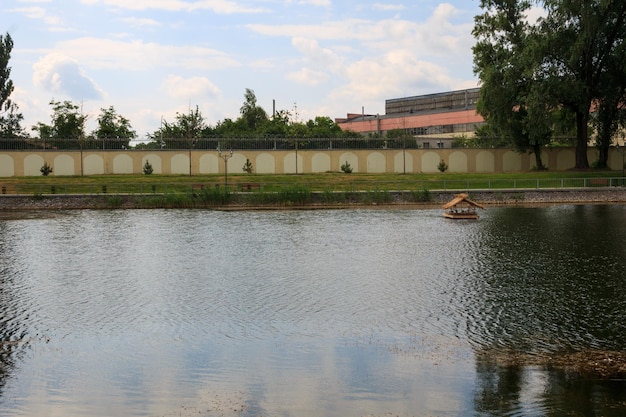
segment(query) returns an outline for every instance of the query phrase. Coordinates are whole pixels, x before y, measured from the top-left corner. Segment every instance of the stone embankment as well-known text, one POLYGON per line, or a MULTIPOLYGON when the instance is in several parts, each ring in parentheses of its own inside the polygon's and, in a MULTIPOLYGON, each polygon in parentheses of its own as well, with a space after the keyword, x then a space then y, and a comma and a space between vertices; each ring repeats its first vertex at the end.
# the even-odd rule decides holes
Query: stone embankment
MULTIPOLYGON (((531 189, 523 190, 491 190, 469 191, 471 199, 487 206, 529 206, 551 204, 619 204, 626 203, 626 187, 603 187, 601 188, 538 190, 531 189)), ((146 204, 146 196, 138 195, 55 195, 32 196, 0 195, 0 211, 49 210, 158 208, 153 204, 146 204)), ((342 201, 327 203, 321 201, 313 194, 310 203, 298 206, 286 204, 285 205, 253 206, 236 198, 228 205, 209 206, 209 208, 238 210, 278 208, 309 208, 313 209, 355 207, 369 207, 376 206, 437 208, 461 191, 429 191, 429 201, 416 202, 411 192, 389 192, 393 198, 383 203, 377 203, 352 197, 342 201)), ((195 205, 192 207, 202 207, 202 205, 195 205)))

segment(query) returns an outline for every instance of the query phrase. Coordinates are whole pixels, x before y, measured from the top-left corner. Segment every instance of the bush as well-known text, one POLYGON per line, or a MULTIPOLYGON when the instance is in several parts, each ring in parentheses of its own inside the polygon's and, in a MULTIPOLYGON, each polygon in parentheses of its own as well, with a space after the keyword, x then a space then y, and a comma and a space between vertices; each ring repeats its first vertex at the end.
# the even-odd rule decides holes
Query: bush
POLYGON ((253 172, 253 168, 252 164, 249 159, 246 159, 246 163, 243 166, 243 171, 249 174, 250 174, 253 172))
POLYGON ((43 176, 47 176, 51 173, 53 172, 53 168, 46 162, 44 162, 44 165, 40 168, 40 172, 41 172, 43 176))
POLYGON ((226 205, 230 203, 231 199, 231 193, 225 188, 214 188, 206 187, 197 195, 203 203, 210 205, 226 205))
POLYGON ((393 197, 391 193, 387 191, 383 190, 375 189, 376 190, 369 191, 360 195, 361 202, 367 204, 385 204, 393 202, 393 197))
POLYGON ((421 190, 413 191, 411 196, 413 201, 416 202, 426 202, 431 201, 431 195, 429 190, 428 189, 425 189, 421 190))
POLYGON ((352 169, 349 163, 347 161, 342 165, 341 166, 341 171, 345 173, 352 173, 353 170, 352 169))
POLYGON ((143 167, 143 172, 145 175, 149 175, 153 173, 153 168, 151 164, 150 164, 148 160, 147 159, 143 167))
POLYGON ((447 171, 448 167, 444 160, 442 159, 438 165, 438 170, 443 173, 443 172, 447 171))
POLYGON ((292 186, 279 189, 275 192, 262 192, 246 193, 245 197, 245 201, 252 204, 282 205, 287 206, 309 204, 312 200, 312 192, 308 187, 300 186, 292 186))

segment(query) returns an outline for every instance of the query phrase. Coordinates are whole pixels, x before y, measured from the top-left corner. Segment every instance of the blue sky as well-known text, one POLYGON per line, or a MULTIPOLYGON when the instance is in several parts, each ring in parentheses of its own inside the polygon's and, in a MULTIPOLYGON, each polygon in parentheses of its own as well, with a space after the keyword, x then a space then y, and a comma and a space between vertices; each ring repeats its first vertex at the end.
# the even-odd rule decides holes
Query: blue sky
POLYGON ((88 116, 88 131, 93 130, 101 108, 112 106, 122 115, 128 118, 140 137, 159 128, 161 119, 173 121, 177 112, 185 112, 197 105, 210 126, 226 118, 238 118, 246 87, 255 90, 257 103, 271 114, 274 99, 278 110, 292 111, 294 119, 306 121, 316 116, 343 117, 349 112, 384 113, 385 99, 476 87, 478 82, 472 71, 473 17, 480 12, 478 0, 362 1, 298 0, 3 0, 0 4, 0 33, 10 32, 15 44, 10 63, 15 89, 13 98, 24 115, 27 129, 38 122, 50 123, 50 100, 71 100, 81 105, 88 116))

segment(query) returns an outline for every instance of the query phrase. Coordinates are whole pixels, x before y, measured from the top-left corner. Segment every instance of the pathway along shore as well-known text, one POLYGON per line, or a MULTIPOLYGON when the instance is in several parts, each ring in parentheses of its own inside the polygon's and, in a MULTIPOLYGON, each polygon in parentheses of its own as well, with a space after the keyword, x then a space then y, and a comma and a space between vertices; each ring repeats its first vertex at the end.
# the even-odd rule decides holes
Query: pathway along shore
POLYGON ((391 207, 402 208, 437 208, 451 199, 453 195, 462 192, 469 192, 471 199, 487 206, 530 206, 552 204, 626 204, 626 187, 601 187, 581 189, 520 189, 514 190, 428 191, 426 201, 419 201, 415 192, 401 191, 392 191, 370 194, 366 192, 338 193, 338 198, 331 202, 327 201, 327 195, 312 193, 305 203, 282 202, 261 204, 247 201, 248 193, 234 193, 228 203, 208 203, 191 196, 178 202, 172 201, 161 195, 124 195, 110 194, 88 195, 0 195, 0 212, 11 212, 31 210, 115 209, 178 208, 205 208, 222 210, 319 209, 391 207), (386 193, 382 199, 380 193, 386 193))

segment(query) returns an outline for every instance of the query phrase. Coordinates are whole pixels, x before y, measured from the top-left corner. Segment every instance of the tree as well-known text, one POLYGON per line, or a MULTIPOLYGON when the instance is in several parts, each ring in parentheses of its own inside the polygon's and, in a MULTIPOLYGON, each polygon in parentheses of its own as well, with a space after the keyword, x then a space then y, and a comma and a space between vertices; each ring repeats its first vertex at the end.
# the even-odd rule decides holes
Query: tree
POLYGON ((23 117, 22 113, 18 113, 18 106, 9 98, 14 90, 13 82, 10 78, 11 70, 9 63, 13 46, 13 40, 7 32, 6 35, 0 35, 0 148, 8 148, 14 146, 10 141, 27 136, 21 124, 23 117))
MULTIPOLYGON (((626 32, 626 3, 621 1, 555 0, 544 0, 544 4, 548 14, 539 27, 538 43, 535 49, 536 57, 540 64, 537 76, 542 82, 544 93, 556 100, 575 114, 577 135, 576 142, 576 168, 588 168, 587 151, 589 132, 590 111, 594 102, 604 103, 611 107, 624 98, 614 99, 624 87, 624 68, 623 63, 626 59, 626 52, 624 44, 626 32)), ((610 132, 611 117, 601 120, 605 132, 610 132)), ((601 141, 609 140, 604 132, 601 141)))
POLYGON ((244 96, 245 97, 245 101, 240 109, 241 119, 242 119, 250 132, 255 132, 262 124, 268 120, 267 114, 263 108, 256 105, 257 101, 254 91, 252 89, 246 88, 244 96))
POLYGON ((309 129, 309 137, 314 138, 334 138, 341 137, 343 133, 341 129, 330 117, 324 116, 316 116, 313 120, 309 120, 306 124, 309 129))
POLYGON ((267 119, 258 129, 258 133, 263 136, 283 137, 288 136, 289 132, 289 128, 291 123, 290 118, 290 113, 285 110, 279 110, 274 113, 271 118, 267 119))
POLYGON ((14 106, 10 98, 14 88, 13 82, 10 78, 11 68, 8 64, 11 56, 11 52, 13 48, 13 41, 10 35, 7 32, 5 36, 0 35, 0 114, 4 119, 4 114, 13 110, 14 106))
POLYGON ((129 147, 130 140, 136 138, 136 132, 133 130, 129 120, 117 113, 113 106, 111 106, 107 109, 101 108, 101 113, 97 119, 98 123, 97 129, 93 131, 93 136, 104 144, 109 149, 124 149, 129 147))
MULTIPOLYGON (((626 59, 626 3, 613 1, 563 0, 481 0, 481 6, 486 12, 477 17, 474 32, 478 42, 474 49, 476 71, 484 85, 478 107, 479 112, 498 128, 515 125, 522 141, 529 139, 532 146, 540 146, 542 135, 554 130, 555 113, 565 111, 571 114, 576 126, 576 168, 584 169, 589 167, 587 156, 589 137, 590 112, 595 102, 601 109, 598 119, 600 125, 601 159, 606 158, 616 115, 614 108, 624 101, 623 91, 626 84, 626 69, 623 64, 626 59), (535 2, 544 6, 547 15, 535 24, 529 24, 524 14, 535 2), (510 103, 520 112, 511 112, 506 116, 510 103), (497 111, 498 106, 504 106, 505 111, 497 111)), ((569 116, 560 120, 571 120, 569 116)))
POLYGON ((162 127, 156 131, 151 136, 152 139, 168 149, 179 149, 183 148, 188 149, 194 148, 198 142, 204 135, 207 128, 204 117, 200 111, 198 106, 193 110, 189 110, 189 113, 176 113, 175 122, 171 123, 164 121, 162 127))
POLYGON ((531 1, 483 0, 480 7, 486 9, 485 13, 476 17, 473 34, 478 41, 473 49, 475 69, 482 83, 477 110, 485 119, 487 126, 483 131, 492 133, 494 138, 503 138, 519 152, 530 152, 534 154, 537 168, 543 168, 541 157, 541 148, 550 142, 551 134, 550 114, 554 109, 551 103, 545 100, 539 87, 533 77, 537 64, 533 57, 533 27, 526 21, 526 13, 531 6, 531 1))
POLYGON ((38 132, 41 140, 47 142, 46 146, 50 145, 59 149, 79 149, 83 147, 85 143, 85 123, 88 117, 82 114, 79 106, 69 101, 65 101, 61 102, 52 100, 49 104, 52 106, 53 110, 51 117, 51 126, 40 122, 32 127, 32 130, 38 132))

